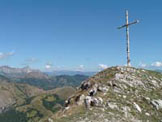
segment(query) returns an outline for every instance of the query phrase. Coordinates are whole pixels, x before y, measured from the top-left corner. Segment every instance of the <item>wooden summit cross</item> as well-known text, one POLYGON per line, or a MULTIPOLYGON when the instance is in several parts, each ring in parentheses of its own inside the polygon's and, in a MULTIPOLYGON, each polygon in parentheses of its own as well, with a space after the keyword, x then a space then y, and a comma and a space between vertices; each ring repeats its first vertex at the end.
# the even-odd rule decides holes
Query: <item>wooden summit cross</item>
POLYGON ((130 61, 130 46, 129 33, 129 26, 140 22, 137 20, 131 23, 129 23, 128 18, 128 10, 126 10, 126 24, 120 27, 117 28, 120 29, 126 27, 126 34, 127 46, 127 50, 126 48, 127 54, 127 66, 130 67, 131 66, 130 61))

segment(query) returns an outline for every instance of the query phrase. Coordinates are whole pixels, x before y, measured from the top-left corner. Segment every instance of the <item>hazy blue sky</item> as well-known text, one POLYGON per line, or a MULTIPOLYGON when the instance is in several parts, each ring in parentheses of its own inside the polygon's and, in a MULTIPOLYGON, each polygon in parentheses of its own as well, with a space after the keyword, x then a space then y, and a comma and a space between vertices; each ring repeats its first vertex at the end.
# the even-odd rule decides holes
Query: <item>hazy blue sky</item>
POLYGON ((29 65, 34 68, 39 68, 43 70, 46 66, 47 69, 54 68, 52 69, 89 70, 98 70, 99 68, 103 68, 107 66, 118 65, 126 65, 126 52, 125 29, 117 30, 117 27, 125 23, 125 9, 129 9, 129 20, 132 21, 136 19, 140 20, 140 24, 133 25, 130 29, 131 53, 131 63, 134 67, 140 65, 149 67, 151 66, 162 67, 162 6, 162 0, 0 0, 0 65, 7 65, 17 67, 22 67, 26 65, 29 65))

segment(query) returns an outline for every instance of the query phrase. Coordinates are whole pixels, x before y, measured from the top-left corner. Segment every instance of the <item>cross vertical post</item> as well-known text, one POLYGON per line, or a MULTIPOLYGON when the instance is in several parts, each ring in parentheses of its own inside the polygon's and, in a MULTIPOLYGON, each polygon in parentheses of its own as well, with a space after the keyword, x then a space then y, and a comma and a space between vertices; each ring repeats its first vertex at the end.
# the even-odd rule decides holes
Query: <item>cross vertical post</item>
POLYGON ((129 28, 128 23, 129 25, 128 14, 128 10, 126 10, 126 32, 127 46, 127 66, 131 66, 130 61, 130 46, 129 33, 129 28))
POLYGON ((128 10, 126 10, 126 24, 120 27, 117 28, 120 29, 126 27, 126 41, 127 39, 126 45, 127 49, 126 47, 127 55, 127 66, 130 67, 131 66, 130 59, 130 45, 129 32, 129 26, 140 22, 137 20, 131 23, 129 23, 128 16, 128 10))

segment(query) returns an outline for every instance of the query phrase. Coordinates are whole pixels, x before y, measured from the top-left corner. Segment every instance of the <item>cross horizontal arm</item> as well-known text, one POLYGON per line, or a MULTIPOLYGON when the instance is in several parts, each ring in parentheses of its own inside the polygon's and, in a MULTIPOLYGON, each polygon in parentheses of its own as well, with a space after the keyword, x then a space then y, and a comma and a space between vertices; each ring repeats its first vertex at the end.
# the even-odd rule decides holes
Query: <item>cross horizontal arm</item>
POLYGON ((139 20, 137 20, 131 23, 127 24, 126 24, 122 26, 118 27, 118 29, 125 28, 123 27, 129 26, 134 24, 139 23, 139 20))
POLYGON ((127 25, 126 24, 124 25, 117 28, 118 29, 120 29, 126 27, 127 25))
POLYGON ((131 25, 138 23, 139 23, 139 20, 137 20, 133 22, 128 24, 128 26, 131 25))

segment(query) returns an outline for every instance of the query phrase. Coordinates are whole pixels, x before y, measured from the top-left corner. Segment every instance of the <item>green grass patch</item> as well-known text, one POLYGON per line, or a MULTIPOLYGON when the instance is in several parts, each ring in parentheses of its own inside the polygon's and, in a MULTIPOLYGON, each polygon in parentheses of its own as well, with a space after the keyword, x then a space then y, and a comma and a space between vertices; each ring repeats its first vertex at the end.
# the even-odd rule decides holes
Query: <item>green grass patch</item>
POLYGON ((54 94, 53 95, 49 95, 44 98, 43 99, 43 106, 47 109, 53 112, 54 113, 61 109, 64 104, 64 100, 59 97, 58 95, 54 94))

